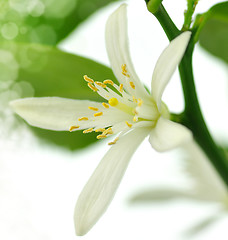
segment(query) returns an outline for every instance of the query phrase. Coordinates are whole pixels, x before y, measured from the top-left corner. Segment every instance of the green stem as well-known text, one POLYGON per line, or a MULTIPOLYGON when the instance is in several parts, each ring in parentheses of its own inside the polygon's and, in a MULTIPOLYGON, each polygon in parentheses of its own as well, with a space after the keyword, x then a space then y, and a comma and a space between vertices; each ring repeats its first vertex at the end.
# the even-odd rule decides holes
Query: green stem
POLYGON ((180 34, 180 32, 173 22, 171 18, 169 16, 162 4, 161 3, 158 9, 155 13, 153 13, 154 15, 158 20, 161 25, 167 36, 170 41, 172 40, 180 34))
MULTIPOLYGON (((209 132, 203 117, 200 107, 195 87, 192 66, 192 56, 194 48, 193 35, 184 56, 179 66, 179 71, 181 79, 185 102, 185 109, 183 114, 180 115, 182 116, 181 123, 189 128, 193 133, 194 137, 196 141, 200 146, 203 150, 209 159, 211 163, 215 168, 221 177, 228 188, 228 162, 224 153, 217 146, 209 132)), ((180 34, 180 32, 172 21, 162 5, 161 6, 158 11, 154 14, 160 23, 164 30, 169 40, 173 39, 180 34)))
POLYGON ((190 28, 192 21, 192 17, 194 13, 197 3, 198 5, 198 0, 188 0, 187 7, 187 9, 184 14, 185 17, 184 22, 182 29, 183 30, 188 30, 190 28))
POLYGON ((224 152, 219 149, 209 132, 203 117, 198 100, 194 82, 194 78, 192 68, 192 55, 194 46, 191 42, 179 66, 179 70, 181 78, 182 85, 184 93, 185 103, 185 107, 184 116, 182 123, 192 130, 194 137, 196 141, 201 147, 204 151, 213 165, 216 169, 227 186, 228 188, 228 162, 224 153, 224 152))

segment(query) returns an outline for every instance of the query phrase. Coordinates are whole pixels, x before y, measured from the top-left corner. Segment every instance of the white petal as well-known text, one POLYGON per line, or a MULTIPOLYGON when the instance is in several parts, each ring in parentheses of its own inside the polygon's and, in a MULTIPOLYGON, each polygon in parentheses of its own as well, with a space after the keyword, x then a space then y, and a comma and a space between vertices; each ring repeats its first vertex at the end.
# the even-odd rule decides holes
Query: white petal
POLYGON ((164 118, 160 117, 157 123, 155 128, 151 131, 149 140, 153 148, 158 151, 161 152, 173 149, 192 139, 192 134, 190 130, 184 126, 180 124, 176 123, 164 118))
POLYGON ((144 96, 145 95, 149 95, 141 83, 134 69, 131 59, 129 51, 129 47, 127 31, 127 27, 126 4, 122 4, 109 18, 106 25, 106 45, 107 51, 112 69, 119 82, 124 84, 125 89, 131 93, 135 91, 130 87, 130 85, 125 83, 130 81, 134 82, 136 94, 144 96), (122 73, 121 65, 126 64, 127 70, 131 78, 125 81, 126 77, 122 73))
POLYGON ((180 62, 183 56, 189 41, 190 40, 191 32, 184 32, 173 40, 174 41, 171 41, 167 48, 163 51, 159 58, 157 62, 153 73, 151 87, 152 95, 157 103, 157 104, 160 109, 161 99, 164 90, 170 79, 176 68, 180 62))
POLYGON ((187 174, 191 176, 194 183, 195 183, 191 191, 197 199, 209 201, 213 201, 222 202, 223 204, 227 203, 228 195, 227 188, 215 169, 211 164, 207 157, 200 147, 199 147, 195 141, 191 141, 183 146, 184 151, 187 153, 185 166, 185 170, 187 174))
POLYGON ((88 109, 88 106, 96 107, 100 109, 104 109, 101 103, 94 102, 85 100, 74 100, 62 98, 54 97, 44 97, 42 98, 28 98, 15 100, 10 102, 10 104, 14 111, 28 122, 30 125, 46 129, 61 131, 62 130, 66 130, 68 131, 71 126, 74 125, 79 117, 87 117, 91 114, 91 110, 88 109))
POLYGON ((79 197, 75 208, 75 212, 74 216, 76 232, 77 235, 83 235, 87 233, 93 226, 103 214, 112 200, 129 163, 130 159, 137 148, 149 132, 149 128, 138 128, 140 129, 135 129, 120 138, 115 145, 113 145, 103 158, 91 177, 84 188, 79 197))

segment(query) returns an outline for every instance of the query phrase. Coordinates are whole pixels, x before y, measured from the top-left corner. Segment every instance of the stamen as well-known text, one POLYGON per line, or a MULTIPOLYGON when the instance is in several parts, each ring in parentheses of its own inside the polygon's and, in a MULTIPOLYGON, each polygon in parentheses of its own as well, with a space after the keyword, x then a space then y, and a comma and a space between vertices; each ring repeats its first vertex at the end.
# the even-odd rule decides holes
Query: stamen
POLYGON ((129 78, 131 76, 127 73, 126 64, 124 64, 120 67, 122 68, 122 74, 125 76, 129 78))
POLYGON ((127 122, 126 120, 125 122, 130 129, 132 126, 133 125, 127 122))
POLYGON ((130 75, 124 72, 122 72, 123 75, 129 78, 130 76, 130 75))
POLYGON ((93 128, 90 128, 83 131, 84 134, 89 133, 93 131, 93 128))
POLYGON ((96 129, 95 132, 102 132, 102 133, 106 130, 103 128, 98 128, 100 129, 96 129))
POLYGON ((86 75, 82 76, 84 77, 84 80, 90 83, 94 83, 94 80, 90 78, 86 75))
POLYGON ((96 137, 98 139, 106 138, 108 136, 101 134, 96 137))
POLYGON ((138 121, 138 117, 134 116, 133 119, 134 122, 137 122, 138 121))
POLYGON ((94 107, 90 107, 89 105, 88 109, 95 111, 98 111, 98 108, 94 107))
POLYGON ((140 106, 144 103, 143 102, 139 97, 138 102, 138 106, 140 106))
POLYGON ((81 126, 71 126, 69 129, 70 133, 71 132, 74 130, 79 128, 81 126))
POLYGON ((113 131, 111 127, 107 129, 102 133, 105 135, 109 134, 113 134, 113 131))
POLYGON ((104 83, 96 81, 95 83, 99 86, 103 87, 101 88, 106 88, 107 87, 104 83))
POLYGON ((134 89, 135 89, 135 86, 133 82, 129 82, 131 87, 134 89))
POLYGON ((135 96, 132 96, 133 102, 137 103, 137 100, 135 96))
POLYGON ((95 117, 103 115, 103 112, 97 112, 99 113, 95 113, 94 116, 95 117))
POLYGON ((89 119, 86 117, 82 117, 77 119, 79 120, 77 121, 81 121, 85 120, 85 121, 89 119))
POLYGON ((115 106, 118 104, 118 100, 115 98, 110 98, 112 99, 108 99, 110 100, 108 101, 110 105, 114 107, 115 106))
POLYGON ((113 86, 114 84, 115 83, 111 80, 104 80, 103 83, 105 84, 109 84, 113 86))
POLYGON ((109 108, 109 105, 108 104, 103 102, 102 104, 105 108, 109 108))
POLYGON ((96 91, 94 92, 98 91, 98 89, 90 83, 88 83, 88 87, 94 91, 96 91))
POLYGON ((119 138, 118 137, 114 139, 114 141, 108 143, 108 145, 112 145, 116 143, 117 142, 119 138))
POLYGON ((120 84, 119 89, 119 90, 122 94, 123 90, 123 84, 120 84))
POLYGON ((123 72, 127 72, 126 68, 126 64, 123 64, 121 67, 123 72))

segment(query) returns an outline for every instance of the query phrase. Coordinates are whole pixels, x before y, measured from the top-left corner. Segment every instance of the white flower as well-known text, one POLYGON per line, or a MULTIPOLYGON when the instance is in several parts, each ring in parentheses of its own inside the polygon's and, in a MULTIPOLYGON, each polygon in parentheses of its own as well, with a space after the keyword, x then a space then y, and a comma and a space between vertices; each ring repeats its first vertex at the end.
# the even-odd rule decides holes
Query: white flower
POLYGON ((13 109, 31 125, 47 129, 58 130, 72 130, 70 131, 85 129, 83 133, 88 133, 93 131, 101 133, 97 137, 98 139, 105 138, 114 134, 120 134, 108 144, 113 145, 103 158, 84 188, 78 199, 75 209, 75 214, 74 216, 77 236, 86 234, 97 221, 105 211, 113 198, 127 167, 131 157, 139 145, 148 134, 152 147, 159 151, 165 151, 176 147, 187 140, 191 138, 191 132, 185 127, 169 120, 169 112, 166 106, 161 100, 162 95, 164 90, 177 66, 182 58, 189 41, 191 33, 187 31, 183 33, 170 43, 160 56, 154 70, 151 87, 151 95, 147 92, 136 74, 132 63, 130 57, 128 46, 126 11, 126 5, 122 4, 109 18, 106 27, 106 40, 107 50, 112 68, 120 84, 119 86, 115 84, 110 80, 106 80, 102 82, 95 82, 87 76, 83 76, 91 89, 96 92, 105 99, 104 103, 81 100, 72 100, 54 97, 21 99, 10 102, 13 109))

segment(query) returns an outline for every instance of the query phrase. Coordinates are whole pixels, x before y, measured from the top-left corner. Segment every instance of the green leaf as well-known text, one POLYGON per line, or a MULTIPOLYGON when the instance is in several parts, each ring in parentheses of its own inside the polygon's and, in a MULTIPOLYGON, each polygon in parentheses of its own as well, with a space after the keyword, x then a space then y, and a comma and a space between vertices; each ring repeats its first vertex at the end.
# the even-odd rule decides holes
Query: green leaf
MULTIPOLYGON (((63 52, 53 47, 42 46, 35 44, 24 44, 0 43, 0 50, 5 59, 11 59, 11 62, 7 62, 7 66, 13 62, 15 66, 14 69, 10 68, 8 72, 15 77, 15 81, 11 85, 10 89, 17 92, 22 97, 29 97, 33 96, 37 97, 50 96, 55 96, 78 99, 87 99, 97 101, 101 101, 103 100, 98 94, 93 92, 87 85, 83 78, 85 74, 97 81, 102 81, 106 79, 111 79, 115 82, 116 81, 111 69, 103 65, 82 57, 63 52), (11 58, 9 57, 11 53, 11 58)), ((94 134, 82 134, 82 132, 74 132, 70 133, 66 132, 56 132, 33 128, 33 130, 37 136, 57 145, 71 149, 75 149, 84 147, 97 140, 94 134)))
POLYGON ((85 74, 97 81, 102 81, 106 79, 111 79, 116 81, 111 69, 101 64, 86 58, 64 52, 54 47, 40 45, 38 44, 26 44, 5 42, 0 44, 0 49, 11 54, 17 64, 17 77, 16 82, 20 83, 23 82, 27 82, 33 88, 35 97, 50 96, 56 96, 79 99, 86 99, 98 101, 102 99, 98 94, 93 92, 87 85, 83 78, 85 74))
POLYGON ((222 3, 220 3, 214 6, 205 14, 203 26, 199 35, 199 39, 200 45, 213 55, 223 60, 227 63, 228 63, 228 12, 228 1, 222 3))
POLYGON ((24 0, 6 0, 0 2, 0 19, 1 25, 0 40, 14 40, 22 42, 30 42, 41 43, 50 45, 54 45, 64 38, 82 22, 88 18, 92 14, 99 9, 116 0, 42 0, 38 1, 24 0))

